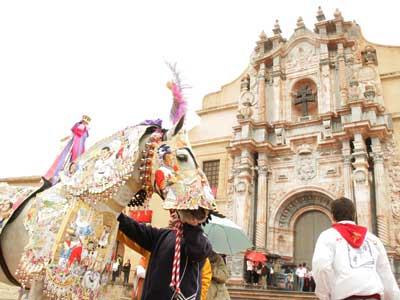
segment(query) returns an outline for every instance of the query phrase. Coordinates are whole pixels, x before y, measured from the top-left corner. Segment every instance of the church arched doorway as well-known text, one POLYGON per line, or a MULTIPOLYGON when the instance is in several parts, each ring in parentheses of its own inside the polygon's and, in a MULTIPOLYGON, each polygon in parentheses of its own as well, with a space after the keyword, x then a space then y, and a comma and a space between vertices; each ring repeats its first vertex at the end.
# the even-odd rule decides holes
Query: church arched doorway
POLYGON ((321 232, 331 226, 332 220, 330 213, 331 203, 335 197, 323 189, 318 187, 308 187, 305 189, 291 192, 285 197, 272 216, 274 226, 268 246, 268 250, 272 253, 277 254, 297 264, 305 262, 310 266, 316 240, 321 232))
POLYGON ((328 216, 324 213, 320 211, 316 210, 310 210, 312 211, 307 211, 298 217, 295 223, 294 230, 294 261, 297 265, 304 262, 311 268, 312 257, 317 239, 321 232, 331 227, 332 222, 328 216))

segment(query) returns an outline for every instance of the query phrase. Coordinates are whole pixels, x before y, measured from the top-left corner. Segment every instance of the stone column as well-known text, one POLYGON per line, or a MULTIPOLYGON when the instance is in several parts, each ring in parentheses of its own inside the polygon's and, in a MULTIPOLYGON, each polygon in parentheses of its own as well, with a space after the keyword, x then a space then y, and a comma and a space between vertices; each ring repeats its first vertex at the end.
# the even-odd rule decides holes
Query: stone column
POLYGON ((377 226, 378 236, 386 247, 390 245, 389 234, 389 219, 388 221, 389 204, 387 195, 386 190, 384 165, 383 154, 379 138, 372 138, 372 146, 373 152, 372 154, 374 166, 375 188, 376 200, 376 204, 377 226))
POLYGON ((273 59, 273 70, 272 74, 273 80, 273 98, 271 102, 271 103, 275 104, 272 106, 273 112, 273 116, 271 121, 277 121, 281 120, 283 113, 282 109, 281 92, 281 76, 280 57, 278 56, 273 59))
POLYGON ((238 167, 238 174, 235 178, 234 183, 234 196, 233 203, 234 201, 233 214, 233 221, 243 229, 248 236, 250 236, 251 230, 250 225, 251 225, 250 221, 252 218, 251 211, 252 213, 252 199, 253 193, 252 189, 253 187, 253 183, 252 168, 254 167, 253 163, 253 159, 249 150, 247 149, 242 149, 240 159, 240 163, 238 167))
POLYGON ((340 82, 339 84, 341 101, 341 105, 344 106, 348 103, 348 93, 347 89, 346 70, 343 45, 342 43, 338 43, 338 60, 339 78, 340 82))
POLYGON ((344 161, 343 168, 344 193, 345 197, 354 201, 353 187, 352 176, 352 166, 351 162, 352 158, 351 152, 350 143, 349 139, 342 141, 342 152, 344 161))
POLYGON ((258 74, 258 78, 259 92, 258 90, 259 96, 259 111, 258 120, 262 122, 266 121, 266 108, 267 110, 266 101, 265 79, 265 63, 261 63, 260 65, 260 69, 258 74))
POLYGON ((354 150, 353 157, 356 159, 353 165, 355 169, 353 172, 354 194, 354 197, 357 215, 357 220, 359 225, 366 226, 371 232, 372 230, 371 205, 370 192, 370 184, 369 180, 367 154, 366 147, 362 135, 359 133, 354 134, 354 135, 354 150))
POLYGON ((267 158, 265 153, 259 153, 258 164, 258 197, 257 201, 256 232, 256 247, 266 248, 266 238, 267 216, 267 179, 268 171, 267 162, 267 158))
POLYGON ((244 281, 243 267, 244 265, 244 255, 242 254, 236 254, 231 256, 227 255, 227 267, 229 271, 230 274, 229 281, 233 283, 234 284, 242 284, 244 281))
POLYGON ((329 54, 328 47, 326 43, 321 43, 320 48, 320 74, 321 86, 318 90, 319 95, 318 96, 318 107, 319 113, 325 113, 330 111, 334 111, 334 107, 333 105, 334 101, 331 101, 331 90, 330 75, 329 58, 329 54))

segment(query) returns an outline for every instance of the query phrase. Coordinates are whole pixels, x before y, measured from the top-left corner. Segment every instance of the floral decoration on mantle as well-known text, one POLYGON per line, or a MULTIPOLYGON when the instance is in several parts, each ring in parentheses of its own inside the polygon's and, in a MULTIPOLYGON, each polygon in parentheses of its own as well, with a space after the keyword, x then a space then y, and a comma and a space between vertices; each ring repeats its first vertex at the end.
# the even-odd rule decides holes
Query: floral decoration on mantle
POLYGON ((131 175, 139 158, 139 143, 140 139, 145 133, 148 126, 136 126, 129 127, 113 135, 98 142, 82 155, 76 162, 73 174, 64 173, 60 175, 61 183, 66 191, 72 196, 78 197, 90 203, 95 204, 100 201, 104 201, 110 199, 126 181, 131 175))

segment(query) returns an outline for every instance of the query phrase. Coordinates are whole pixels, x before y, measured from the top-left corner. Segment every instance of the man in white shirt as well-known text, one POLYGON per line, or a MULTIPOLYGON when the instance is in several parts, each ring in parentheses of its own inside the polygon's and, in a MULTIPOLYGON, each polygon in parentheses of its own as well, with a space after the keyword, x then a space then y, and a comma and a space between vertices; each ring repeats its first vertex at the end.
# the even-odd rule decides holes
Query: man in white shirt
POLYGON ((366 227, 356 225, 354 221, 355 211, 354 205, 352 201, 346 198, 341 198, 334 201, 331 209, 335 223, 333 227, 322 232, 317 241, 314 253, 312 265, 313 273, 316 284, 316 294, 322 300, 352 300, 361 299, 368 300, 373 299, 392 300, 396 300, 400 299, 400 291, 390 267, 390 264, 384 247, 381 241, 374 235, 367 231, 366 227))
POLYGON ((253 262, 249 260, 246 260, 246 266, 248 267, 246 267, 248 278, 249 283, 252 284, 253 284, 253 262))
POLYGON ((298 279, 298 291, 303 291, 304 286, 304 282, 305 276, 307 272, 307 268, 305 267, 305 263, 301 264, 299 264, 299 266, 296 270, 296 275, 298 279))

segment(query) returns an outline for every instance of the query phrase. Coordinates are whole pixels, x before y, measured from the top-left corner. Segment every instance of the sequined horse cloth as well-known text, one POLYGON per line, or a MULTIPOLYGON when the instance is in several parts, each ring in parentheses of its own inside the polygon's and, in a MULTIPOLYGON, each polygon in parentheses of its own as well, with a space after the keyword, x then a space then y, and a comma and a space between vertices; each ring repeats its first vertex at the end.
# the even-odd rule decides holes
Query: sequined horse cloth
POLYGON ((75 173, 71 174, 66 171, 60 174, 61 182, 41 193, 29 204, 29 209, 24 222, 25 228, 29 234, 29 242, 25 249, 16 275, 22 284, 27 285, 34 280, 44 280, 44 299, 98 299, 104 286, 107 282, 111 271, 112 254, 118 228, 115 216, 111 211, 115 207, 122 209, 116 194, 132 174, 135 166, 140 156, 139 143, 149 126, 133 126, 126 129, 97 143, 76 161, 75 173))

